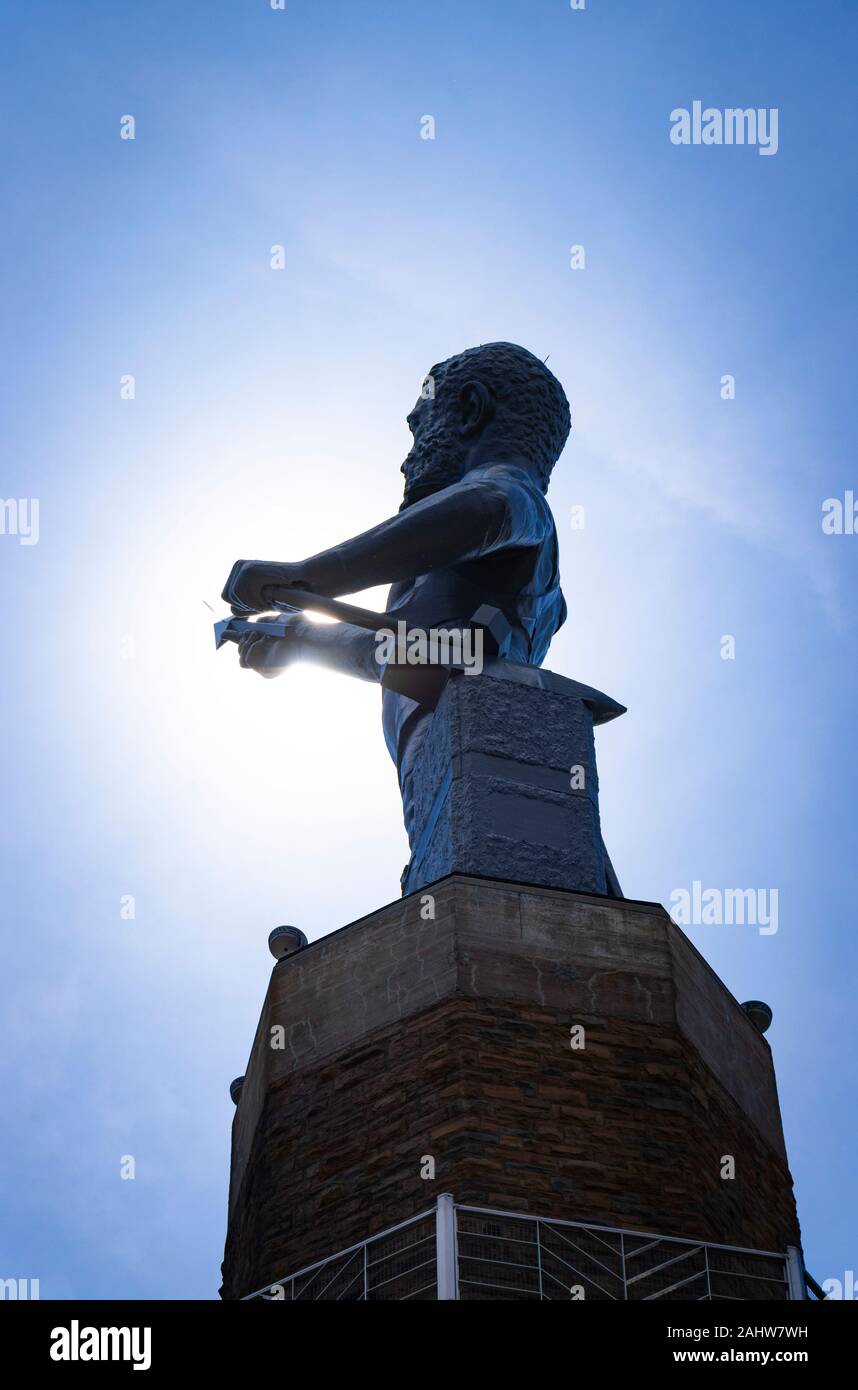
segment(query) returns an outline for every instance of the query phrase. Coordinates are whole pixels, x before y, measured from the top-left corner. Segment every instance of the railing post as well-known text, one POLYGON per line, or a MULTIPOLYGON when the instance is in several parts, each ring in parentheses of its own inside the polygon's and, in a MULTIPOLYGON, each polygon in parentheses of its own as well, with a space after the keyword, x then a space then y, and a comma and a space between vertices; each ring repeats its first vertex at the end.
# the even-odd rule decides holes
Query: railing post
POLYGON ((796 1246, 788 1246, 786 1253, 786 1263, 789 1300, 805 1300, 807 1296, 804 1274, 803 1260, 800 1248, 796 1246))
POLYGON ((437 1293, 438 1300, 458 1300, 458 1279, 456 1229, 456 1218, 454 1198, 451 1193, 442 1193, 437 1197, 436 1216, 436 1247, 437 1293))
POLYGON ((543 1288, 542 1258, 541 1243, 541 1223, 537 1217, 536 1224, 536 1238, 537 1254, 538 1276, 538 1289, 540 1301, 544 1301, 543 1288))

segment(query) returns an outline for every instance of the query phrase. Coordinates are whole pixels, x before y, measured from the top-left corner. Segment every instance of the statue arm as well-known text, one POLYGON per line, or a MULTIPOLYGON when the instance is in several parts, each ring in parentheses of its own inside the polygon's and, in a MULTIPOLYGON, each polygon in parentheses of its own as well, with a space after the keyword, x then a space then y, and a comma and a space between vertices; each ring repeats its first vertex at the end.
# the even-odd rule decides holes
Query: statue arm
POLYGON ((535 546, 544 539, 548 523, 545 512, 529 489, 512 481, 465 480, 421 501, 358 536, 288 568, 312 591, 330 595, 355 592, 455 565, 504 548, 535 546))
POLYGON ((301 657, 339 672, 363 680, 379 682, 381 673, 380 668, 374 657, 377 649, 375 634, 349 624, 340 622, 331 624, 306 621, 302 626, 301 657))
POLYGON ((280 637, 252 630, 243 633, 238 640, 240 665, 268 678, 277 677, 296 660, 307 660, 362 680, 378 682, 382 673, 375 659, 376 643, 374 633, 346 623, 325 624, 310 621, 296 614, 285 618, 286 634, 280 637))

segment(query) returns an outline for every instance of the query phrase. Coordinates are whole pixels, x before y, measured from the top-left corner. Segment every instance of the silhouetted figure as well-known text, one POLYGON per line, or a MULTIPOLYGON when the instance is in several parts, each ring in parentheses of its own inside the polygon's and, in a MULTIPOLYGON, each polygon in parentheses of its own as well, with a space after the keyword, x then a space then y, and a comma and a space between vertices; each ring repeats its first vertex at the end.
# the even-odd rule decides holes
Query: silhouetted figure
MULTIPOLYGON (((366 532, 305 560, 291 563, 236 561, 222 595, 239 614, 265 611, 297 585, 327 596, 353 594, 384 583, 391 584, 386 611, 392 628, 400 618, 422 630, 463 628, 482 603, 500 608, 512 628, 508 662, 539 667, 567 612, 559 583, 557 531, 545 495, 551 472, 571 429, 569 405, 561 385, 541 361, 525 349, 509 343, 492 343, 468 350, 433 367, 408 418, 414 445, 401 467, 406 482, 400 513, 366 532)), ((240 664, 267 677, 278 675, 295 659, 314 659, 347 674, 374 681, 381 679, 374 634, 348 624, 322 625, 295 614, 283 639, 248 633, 239 643, 240 664)), ((383 690, 383 728, 388 749, 397 766, 409 839, 415 841, 408 773, 433 715, 408 697, 383 690)))

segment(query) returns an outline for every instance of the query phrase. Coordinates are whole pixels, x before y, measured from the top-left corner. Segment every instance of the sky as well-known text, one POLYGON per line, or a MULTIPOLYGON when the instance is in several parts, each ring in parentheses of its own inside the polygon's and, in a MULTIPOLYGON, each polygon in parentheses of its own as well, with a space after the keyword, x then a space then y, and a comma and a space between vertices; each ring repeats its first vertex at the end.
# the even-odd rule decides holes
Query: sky
POLYGON ((265 683, 213 648, 210 612, 236 557, 300 560, 397 511, 409 411, 430 365, 477 342, 510 339, 546 357, 572 402, 573 432, 550 485, 569 617, 545 664, 626 704, 628 714, 597 732, 603 832, 626 895, 667 905, 681 888, 777 890, 777 932, 731 924, 688 926, 687 933, 738 999, 764 999, 808 1267, 820 1282, 857 1268, 855 1046, 856 674, 858 535, 824 532, 825 501, 858 491, 856 458, 854 68, 858 14, 849 0, 586 0, 439 0, 435 3, 237 0, 0 0, 3 217, 0 221, 2 498, 19 504, 0 537, 7 640, 0 695, 3 737, 0 1277, 39 1278, 42 1298, 216 1298, 225 1229, 232 1078, 243 1073, 269 974, 268 931, 289 922, 315 939, 395 899, 407 850, 394 771, 382 744, 378 690, 306 667, 265 683), (672 143, 671 111, 702 106, 778 109, 778 148, 672 143))

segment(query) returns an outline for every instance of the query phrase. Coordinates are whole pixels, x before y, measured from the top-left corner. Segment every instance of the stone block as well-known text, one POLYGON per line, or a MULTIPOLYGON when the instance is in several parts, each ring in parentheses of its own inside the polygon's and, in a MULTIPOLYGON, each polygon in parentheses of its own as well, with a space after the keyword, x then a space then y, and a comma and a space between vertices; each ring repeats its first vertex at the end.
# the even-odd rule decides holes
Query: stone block
POLYGON ((522 674, 510 663, 494 663, 480 675, 460 674, 450 680, 434 713, 431 727, 408 775, 417 835, 404 880, 406 894, 454 872, 596 893, 611 892, 608 865, 601 834, 593 726, 623 710, 593 689, 547 672, 531 672, 531 682, 508 679, 510 673, 522 674))

